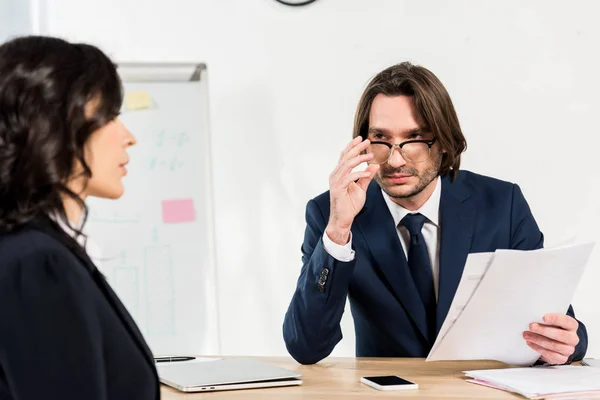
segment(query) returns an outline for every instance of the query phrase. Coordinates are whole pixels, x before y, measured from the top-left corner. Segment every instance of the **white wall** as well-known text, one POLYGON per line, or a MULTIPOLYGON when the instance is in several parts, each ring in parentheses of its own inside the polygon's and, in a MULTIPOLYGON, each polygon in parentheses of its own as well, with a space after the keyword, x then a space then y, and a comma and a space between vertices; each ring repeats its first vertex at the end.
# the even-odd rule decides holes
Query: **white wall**
MULTIPOLYGON (((451 93, 469 143, 463 167, 520 183, 550 246, 574 234, 577 226, 593 235, 599 218, 584 220, 580 204, 587 203, 592 210, 600 195, 591 185, 597 181, 598 124, 600 56, 596 50, 600 39, 600 4, 594 1, 481 1, 321 0, 306 8, 286 8, 270 0, 174 0, 170 1, 114 0, 49 0, 43 24, 51 34, 98 44, 118 61, 203 61, 208 63, 213 143, 222 348, 223 354, 286 355, 281 333, 282 321, 301 266, 300 251, 304 227, 304 208, 308 199, 327 189, 327 178, 341 150, 350 137, 354 109, 362 89, 372 75, 390 64, 408 59, 426 66, 439 76, 451 93)), ((577 294, 575 309, 591 330, 590 354, 600 357, 600 312, 595 295, 600 279, 597 256, 577 294)), ((333 354, 353 355, 353 332, 351 320, 346 315, 343 326, 345 338, 333 354)))
POLYGON ((29 0, 0 0, 0 43, 16 35, 31 33, 32 26, 29 0))

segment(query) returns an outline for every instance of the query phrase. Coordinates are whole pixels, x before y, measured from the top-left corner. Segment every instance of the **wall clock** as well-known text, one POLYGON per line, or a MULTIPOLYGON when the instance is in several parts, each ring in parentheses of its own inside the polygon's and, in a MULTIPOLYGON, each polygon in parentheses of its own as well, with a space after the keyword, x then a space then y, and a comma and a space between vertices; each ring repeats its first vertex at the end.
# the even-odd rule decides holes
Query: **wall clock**
POLYGON ((292 6, 304 6, 312 3, 317 0, 275 0, 278 2, 285 5, 292 6))

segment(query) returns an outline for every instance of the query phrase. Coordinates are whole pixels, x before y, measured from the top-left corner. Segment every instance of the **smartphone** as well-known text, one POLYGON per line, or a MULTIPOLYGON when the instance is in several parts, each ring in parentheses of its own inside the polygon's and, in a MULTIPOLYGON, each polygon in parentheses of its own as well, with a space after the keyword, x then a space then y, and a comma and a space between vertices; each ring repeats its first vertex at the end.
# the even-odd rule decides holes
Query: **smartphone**
POLYGON ((397 376, 374 376, 372 377, 363 377, 359 380, 365 384, 379 390, 401 390, 418 389, 418 384, 409 381, 404 379, 397 376))

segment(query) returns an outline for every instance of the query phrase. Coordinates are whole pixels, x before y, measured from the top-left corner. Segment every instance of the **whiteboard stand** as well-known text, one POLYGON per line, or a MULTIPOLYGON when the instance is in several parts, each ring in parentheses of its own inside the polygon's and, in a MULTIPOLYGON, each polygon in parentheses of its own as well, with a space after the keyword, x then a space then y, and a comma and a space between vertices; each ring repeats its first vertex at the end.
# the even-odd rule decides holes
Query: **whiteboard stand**
POLYGON ((86 229, 93 241, 99 244, 102 256, 99 267, 136 321, 155 355, 219 355, 220 351, 214 215, 213 179, 208 104, 207 69, 204 63, 161 64, 157 63, 120 63, 117 68, 124 85, 125 99, 135 96, 145 100, 142 108, 130 109, 124 104, 121 120, 137 139, 137 144, 128 151, 131 158, 128 174, 124 179, 125 195, 117 201, 93 199, 88 200, 90 212, 86 229))

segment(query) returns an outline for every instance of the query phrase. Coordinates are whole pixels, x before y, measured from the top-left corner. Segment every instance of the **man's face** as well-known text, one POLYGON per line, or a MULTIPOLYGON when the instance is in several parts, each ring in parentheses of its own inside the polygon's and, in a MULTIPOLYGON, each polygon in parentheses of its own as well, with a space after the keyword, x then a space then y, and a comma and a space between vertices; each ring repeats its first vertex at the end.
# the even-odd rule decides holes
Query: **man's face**
MULTIPOLYGON (((376 141, 397 144, 409 140, 433 140, 433 134, 424 130, 415 117, 413 102, 411 97, 402 95, 390 97, 379 93, 373 101, 370 112, 368 138, 372 142, 376 141)), ((402 199, 412 198, 420 193, 432 183, 438 175, 442 160, 442 154, 439 144, 435 143, 431 148, 429 158, 424 161, 416 162, 404 158, 398 147, 394 147, 393 152, 387 162, 383 163, 374 178, 384 192, 388 194, 391 198, 402 199)))

